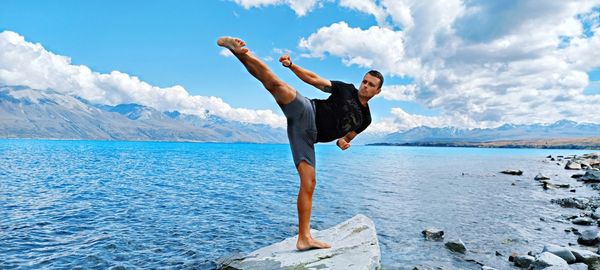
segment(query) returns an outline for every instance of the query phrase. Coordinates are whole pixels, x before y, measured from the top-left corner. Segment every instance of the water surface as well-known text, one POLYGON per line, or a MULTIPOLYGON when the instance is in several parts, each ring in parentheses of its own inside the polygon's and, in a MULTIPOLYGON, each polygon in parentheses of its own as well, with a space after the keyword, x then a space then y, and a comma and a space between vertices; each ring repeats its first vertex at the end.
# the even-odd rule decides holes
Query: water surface
MULTIPOLYGON (((115 267, 212 269, 216 258, 238 252, 248 252, 297 234, 296 198, 299 183, 287 145, 88 141, 0 140, 0 268, 108 268, 115 267)), ((591 151, 567 150, 354 146, 344 153, 332 145, 317 145, 317 185, 313 205, 313 228, 326 229, 361 212, 375 221, 382 252, 382 264, 388 269, 410 269, 419 264, 443 266, 450 269, 480 269, 464 259, 473 259, 501 269, 511 268, 506 259, 511 252, 540 251, 545 243, 565 244, 576 241, 576 237, 563 231, 572 224, 556 221, 562 214, 577 214, 578 210, 561 208, 548 202, 554 197, 587 196, 598 193, 580 186, 575 194, 565 190, 542 190, 532 178, 540 172, 550 176, 553 180, 582 186, 570 178, 572 172, 544 159, 548 155, 584 154, 591 151), (452 254, 439 242, 424 241, 420 232, 427 227, 437 227, 445 230, 447 239, 460 238, 470 251, 465 257, 452 254), (523 176, 510 176, 497 173, 505 169, 522 169, 523 176), (496 250, 505 256, 495 256, 496 250)))

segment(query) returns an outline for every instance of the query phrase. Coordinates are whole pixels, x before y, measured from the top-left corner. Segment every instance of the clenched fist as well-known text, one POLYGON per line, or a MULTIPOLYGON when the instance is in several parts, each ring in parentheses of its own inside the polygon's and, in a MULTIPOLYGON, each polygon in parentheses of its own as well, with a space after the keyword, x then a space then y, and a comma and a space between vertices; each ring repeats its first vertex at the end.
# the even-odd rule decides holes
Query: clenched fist
POLYGON ((340 138, 336 143, 338 147, 342 150, 344 150, 348 149, 351 145, 351 144, 347 142, 344 138, 340 138))
POLYGON ((284 67, 290 67, 292 63, 291 58, 288 54, 284 54, 279 58, 279 62, 281 62, 284 67))

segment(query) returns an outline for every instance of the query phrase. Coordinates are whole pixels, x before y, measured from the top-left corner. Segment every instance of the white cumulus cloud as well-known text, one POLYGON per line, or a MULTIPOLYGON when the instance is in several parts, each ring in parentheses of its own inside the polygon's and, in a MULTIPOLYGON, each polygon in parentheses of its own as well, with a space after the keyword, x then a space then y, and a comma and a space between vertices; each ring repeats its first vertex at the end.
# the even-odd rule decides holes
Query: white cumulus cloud
POLYGON ((316 0, 234 0, 235 3, 242 6, 247 9, 255 7, 259 7, 273 5, 287 5, 299 16, 304 16, 309 12, 317 5, 318 1, 316 0))
POLYGON ((233 108, 220 98, 211 96, 197 96, 191 95, 180 85, 164 88, 150 85, 137 77, 117 71, 106 74, 95 72, 83 65, 73 65, 70 58, 47 51, 41 44, 26 41, 23 36, 11 31, 0 32, 0 85, 24 85, 38 89, 45 89, 50 88, 66 94, 76 95, 96 103, 113 105, 124 103, 136 103, 152 107, 162 111, 170 111, 175 110, 185 113, 203 116, 207 110, 212 114, 226 119, 244 122, 265 124, 275 127, 285 127, 285 118, 276 114, 270 110, 253 110, 242 108, 233 108))
POLYGON ((380 95, 387 100, 410 101, 415 100, 416 96, 417 89, 417 85, 413 84, 409 84, 407 85, 395 85, 383 86, 380 95))
POLYGON ((354 27, 344 22, 338 22, 321 28, 299 42, 299 47, 305 51, 304 57, 338 57, 344 64, 381 70, 387 76, 411 77, 413 84, 405 86, 391 86, 383 89, 382 96, 389 100, 411 100, 442 111, 442 115, 435 117, 410 115, 398 108, 391 111, 394 118, 379 126, 406 128, 421 124, 431 126, 492 127, 507 123, 523 124, 553 122, 561 119, 600 123, 600 114, 592 113, 599 110, 600 95, 583 95, 590 82, 587 73, 600 66, 600 1, 552 1, 524 0, 508 4, 504 1, 441 1, 383 0, 379 1, 355 0, 340 0, 339 5, 375 16, 378 24, 365 28, 354 27))

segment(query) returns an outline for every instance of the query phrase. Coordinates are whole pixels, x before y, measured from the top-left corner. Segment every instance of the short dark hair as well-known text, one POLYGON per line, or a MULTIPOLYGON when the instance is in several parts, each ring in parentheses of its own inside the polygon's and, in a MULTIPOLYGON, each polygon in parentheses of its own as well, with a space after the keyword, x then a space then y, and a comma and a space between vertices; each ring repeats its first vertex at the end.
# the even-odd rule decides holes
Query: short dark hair
POLYGON ((382 74, 378 71, 374 70, 371 70, 367 73, 373 76, 378 78, 380 81, 378 89, 382 87, 384 80, 384 78, 382 74))

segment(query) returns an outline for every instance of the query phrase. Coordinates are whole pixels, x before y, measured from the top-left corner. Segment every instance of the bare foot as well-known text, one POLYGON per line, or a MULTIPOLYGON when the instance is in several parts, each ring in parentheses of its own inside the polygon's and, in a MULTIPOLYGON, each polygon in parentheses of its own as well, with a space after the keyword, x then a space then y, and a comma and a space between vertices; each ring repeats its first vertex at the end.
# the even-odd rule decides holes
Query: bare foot
POLYGON ((303 251, 311 249, 322 249, 331 248, 331 245, 324 243, 312 238, 313 237, 307 238, 303 237, 299 237, 297 242, 296 247, 299 251, 303 251))
POLYGON ((230 37, 222 37, 217 40, 217 43, 219 46, 227 48, 233 51, 234 53, 239 54, 244 54, 248 52, 248 49, 243 47, 246 45, 244 41, 238 38, 230 37))

